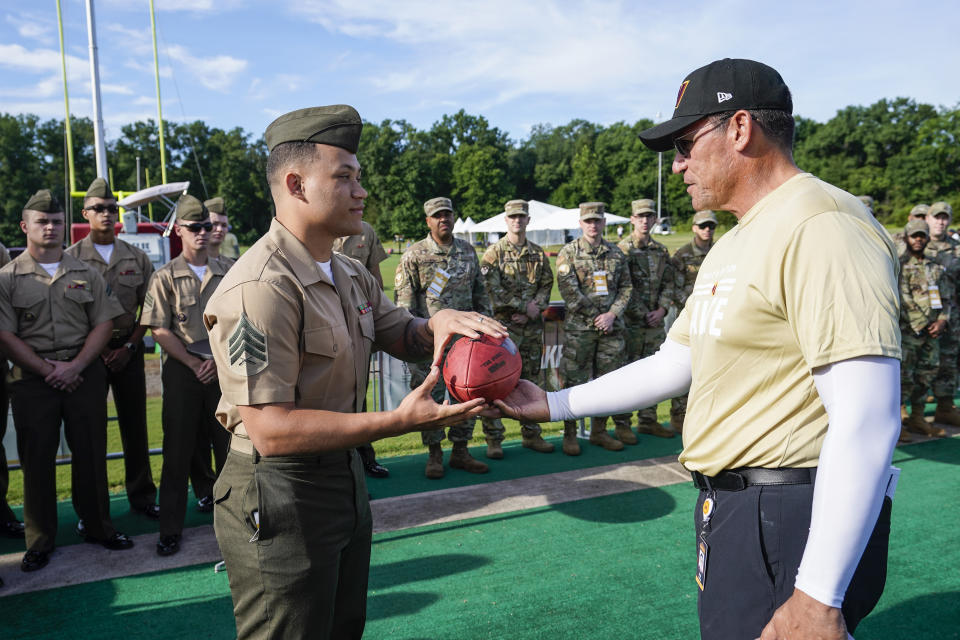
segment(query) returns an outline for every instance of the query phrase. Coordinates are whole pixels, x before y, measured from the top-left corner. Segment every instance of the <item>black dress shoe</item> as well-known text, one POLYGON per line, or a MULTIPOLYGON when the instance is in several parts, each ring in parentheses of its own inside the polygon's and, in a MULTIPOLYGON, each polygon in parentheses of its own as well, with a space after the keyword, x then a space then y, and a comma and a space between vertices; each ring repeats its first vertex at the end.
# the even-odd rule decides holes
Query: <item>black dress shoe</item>
POLYGON ((23 539, 25 536, 25 523, 15 520, 0 523, 0 535, 10 538, 19 539, 23 539))
POLYGON ((209 513, 213 511, 214 506, 213 497, 208 495, 209 496, 204 496, 197 501, 196 511, 203 513, 209 513))
POLYGON ((169 556, 179 552, 181 535, 177 534, 172 535, 161 535, 156 546, 157 554, 161 556, 169 556))
POLYGON ((87 536, 84 522, 81 518, 77 524, 75 530, 76 534, 80 537, 87 541, 87 536))
POLYGON ((384 478, 389 477, 389 470, 380 464, 375 459, 363 460, 364 469, 367 476, 377 478, 384 478))
POLYGON ((158 520, 160 515, 160 510, 158 504, 150 504, 143 507, 137 507, 131 506, 131 511, 139 514, 154 520, 158 520))
POLYGON ((24 572, 30 572, 38 570, 44 567, 48 564, 50 551, 35 551, 31 550, 26 552, 21 563, 21 570, 24 572))
POLYGON ((111 537, 103 541, 96 541, 101 543, 104 548, 111 550, 124 550, 132 548, 134 544, 133 540, 123 533, 115 532, 111 537))

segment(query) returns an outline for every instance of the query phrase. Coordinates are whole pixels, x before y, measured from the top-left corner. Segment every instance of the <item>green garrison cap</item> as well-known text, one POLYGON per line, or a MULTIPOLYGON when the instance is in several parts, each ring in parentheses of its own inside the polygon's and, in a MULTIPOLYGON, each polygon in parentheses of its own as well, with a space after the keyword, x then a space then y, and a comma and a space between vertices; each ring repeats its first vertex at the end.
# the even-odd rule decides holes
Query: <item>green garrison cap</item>
POLYGON ((712 210, 702 210, 695 213, 692 220, 692 224, 699 224, 705 222, 712 222, 718 225, 718 220, 715 214, 712 210))
POLYGON ((184 193, 177 201, 177 220, 189 222, 201 222, 209 218, 209 212, 206 206, 199 200, 195 197, 184 193))
POLYGON ((929 225, 923 220, 917 219, 913 219, 908 221, 905 227, 905 235, 909 237, 917 233, 923 232, 929 238, 929 225))
POLYGON ((98 177, 90 184, 86 192, 85 197, 95 197, 107 199, 114 198, 113 194, 106 179, 98 177))
POLYGON ((507 216, 520 215, 529 215, 529 206, 526 200, 517 199, 515 200, 511 200, 506 203, 504 207, 507 216))
POLYGON ((205 201, 204 204, 210 213, 213 213, 221 215, 225 215, 225 207, 223 198, 219 197, 215 197, 205 201))
POLYGON ((919 218, 923 219, 927 214, 931 206, 922 203, 916 205, 910 210, 909 215, 910 218, 919 218))
POLYGON ((951 205, 944 201, 939 201, 932 204, 929 209, 927 215, 930 216, 935 217, 940 214, 947 214, 952 220, 953 214, 951 205))
POLYGON ((601 202, 587 202, 579 204, 580 220, 595 219, 601 219, 605 218, 605 203, 601 202))
POLYGON ((362 121, 358 113, 353 107, 346 105, 333 105, 301 109, 280 116, 269 125, 264 133, 269 152, 273 150, 277 145, 288 142, 312 142, 340 147, 355 154, 358 149, 362 126, 362 121))
POLYGON ((639 199, 631 202, 631 207, 632 215, 638 215, 642 213, 656 213, 655 202, 651 199, 639 199))
POLYGON ((29 210, 47 213, 58 213, 63 212, 63 207, 49 189, 41 189, 36 192, 27 202, 24 206, 23 211, 29 210))
POLYGON ((454 212, 452 202, 449 198, 443 197, 437 197, 429 200, 424 203, 424 210, 427 217, 431 216, 440 211, 447 211, 454 212))

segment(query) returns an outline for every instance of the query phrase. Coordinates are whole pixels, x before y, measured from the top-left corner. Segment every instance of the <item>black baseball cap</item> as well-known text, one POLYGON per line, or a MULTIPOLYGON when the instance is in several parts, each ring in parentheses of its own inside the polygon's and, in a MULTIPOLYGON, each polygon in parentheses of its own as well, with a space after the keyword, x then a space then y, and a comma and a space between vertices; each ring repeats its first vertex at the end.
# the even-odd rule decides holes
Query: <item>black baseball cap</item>
POLYGON ((781 110, 792 114, 793 105, 790 92, 779 73, 770 66, 751 60, 727 58, 710 63, 690 73, 681 83, 672 119, 639 133, 640 140, 650 149, 660 152, 672 149, 673 138, 687 127, 705 116, 716 113, 739 110, 770 109, 781 110))

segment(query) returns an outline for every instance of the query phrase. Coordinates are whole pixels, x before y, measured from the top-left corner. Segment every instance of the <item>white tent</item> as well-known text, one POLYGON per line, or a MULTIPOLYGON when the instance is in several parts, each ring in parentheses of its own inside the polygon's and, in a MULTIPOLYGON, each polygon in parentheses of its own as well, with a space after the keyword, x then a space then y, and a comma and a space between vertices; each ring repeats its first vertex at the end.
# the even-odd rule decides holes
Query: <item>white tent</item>
MULTIPOLYGON (((563 238, 573 239, 583 235, 579 226, 579 208, 563 209, 555 206, 556 211, 550 215, 531 222, 527 228, 527 237, 539 244, 544 244, 534 239, 537 234, 553 234, 554 239, 558 234, 563 238)), ((629 219, 606 212, 605 215, 606 225, 629 223, 629 219)), ((564 244, 569 239, 562 239, 558 241, 549 242, 545 244, 564 244)))
POLYGON ((478 225, 469 216, 465 219, 458 218, 454 225, 453 232, 456 237, 467 241, 473 244, 475 236, 475 227, 478 225))
MULTIPOLYGON (((566 241, 563 230, 555 229, 548 229, 532 230, 537 222, 567 210, 535 200, 531 200, 528 204, 529 208, 529 213, 531 220, 527 230, 527 238, 538 245, 563 245, 566 241)), ((505 234, 507 230, 506 223, 506 212, 501 213, 477 224, 470 231, 474 233, 488 233, 488 244, 495 242, 501 234, 505 234)))

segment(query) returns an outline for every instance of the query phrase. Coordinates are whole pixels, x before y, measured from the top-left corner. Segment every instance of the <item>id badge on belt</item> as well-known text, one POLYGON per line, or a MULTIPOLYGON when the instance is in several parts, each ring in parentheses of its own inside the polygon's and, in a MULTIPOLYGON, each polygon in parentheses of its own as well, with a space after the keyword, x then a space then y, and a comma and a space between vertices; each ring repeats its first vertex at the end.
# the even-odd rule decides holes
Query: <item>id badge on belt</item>
POLYGON ((705 587, 708 564, 709 552, 709 546, 706 539, 709 529, 709 524, 715 510, 716 504, 715 492, 711 491, 702 503, 701 512, 703 525, 700 533, 698 537, 697 550, 697 570, 695 578, 700 590, 703 591, 705 587))
POLYGON ((605 296, 609 295, 607 280, 607 272, 603 270, 593 272, 594 292, 597 295, 605 296))
POLYGON ((928 288, 929 297, 931 309, 935 310, 939 310, 943 308, 942 302, 940 294, 938 285, 934 284, 930 284, 928 288))

